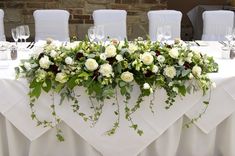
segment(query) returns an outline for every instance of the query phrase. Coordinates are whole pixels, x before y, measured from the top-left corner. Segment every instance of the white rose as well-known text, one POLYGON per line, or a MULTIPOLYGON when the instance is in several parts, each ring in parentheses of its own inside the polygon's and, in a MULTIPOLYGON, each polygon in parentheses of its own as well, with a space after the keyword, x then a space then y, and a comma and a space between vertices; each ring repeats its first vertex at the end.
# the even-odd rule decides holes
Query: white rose
POLYGON ((154 65, 152 68, 152 72, 155 73, 157 73, 159 69, 158 66, 154 65))
POLYGON ((100 54, 100 59, 105 60, 107 59, 105 58, 107 58, 105 53, 101 53, 103 54, 100 54))
POLYGON ((130 43, 128 49, 129 53, 131 54, 135 52, 137 49, 138 51, 138 46, 132 43, 130 43))
POLYGON ((166 67, 164 70, 165 75, 170 78, 174 78, 176 75, 176 71, 175 67, 171 66, 170 67, 166 67))
POLYGON ((68 78, 66 74, 64 73, 57 73, 55 79, 57 81, 61 83, 63 83, 67 82, 68 78))
POLYGON ((116 56, 117 52, 116 54, 116 47, 113 45, 108 45, 110 46, 106 47, 105 52, 106 57, 108 58, 116 56))
POLYGON ((65 59, 65 63, 69 65, 73 64, 73 59, 70 57, 66 57, 65 59))
POLYGON ((194 76, 200 76, 202 71, 201 67, 200 67, 196 65, 192 68, 192 72, 194 76))
POLYGON ((51 64, 51 61, 50 61, 48 56, 43 56, 39 61, 40 68, 41 67, 45 69, 48 69, 51 64))
POLYGON ((109 64, 104 64, 100 66, 99 73, 100 73, 104 76, 109 77, 113 75, 113 70, 111 65, 109 64))
POLYGON ((153 61, 154 59, 152 55, 150 54, 152 53, 146 52, 144 54, 140 55, 140 58, 142 62, 146 65, 150 65, 153 61))
POLYGON ((134 78, 132 73, 131 73, 128 71, 124 72, 121 74, 121 79, 126 82, 132 82, 134 78))
POLYGON ((29 71, 31 68, 31 64, 28 62, 24 62, 24 66, 27 71, 29 71))
POLYGON ((55 50, 51 50, 50 55, 52 58, 56 57, 57 53, 55 50))
POLYGON ((85 64, 86 68, 90 71, 93 71, 97 69, 98 67, 98 62, 97 64, 96 60, 90 58, 86 60, 85 64))
POLYGON ((178 49, 177 48, 173 48, 169 51, 169 55, 173 58, 177 59, 179 54, 178 49))
POLYGON ((116 57, 116 60, 119 62, 123 60, 124 60, 122 55, 118 54, 116 57))
POLYGON ((143 88, 144 89, 150 89, 150 85, 148 83, 144 83, 143 88))
POLYGON ((160 54, 157 58, 157 60, 161 63, 163 63, 165 61, 165 57, 161 55, 160 54))

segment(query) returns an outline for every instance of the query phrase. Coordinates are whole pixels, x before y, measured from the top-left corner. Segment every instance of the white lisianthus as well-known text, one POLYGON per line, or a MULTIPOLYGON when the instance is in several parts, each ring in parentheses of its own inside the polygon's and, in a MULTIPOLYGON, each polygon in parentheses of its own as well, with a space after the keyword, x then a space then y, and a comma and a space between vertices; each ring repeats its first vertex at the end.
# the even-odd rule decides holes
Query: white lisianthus
POLYGON ((106 57, 108 58, 116 56, 117 52, 116 54, 116 47, 114 45, 110 45, 106 47, 105 52, 106 57))
POLYGON ((126 82, 132 82, 134 78, 133 75, 134 74, 128 71, 125 72, 124 71, 121 75, 121 79, 126 82))
POLYGON ((201 67, 200 67, 196 65, 192 68, 192 72, 194 76, 200 76, 202 71, 201 67))
POLYGON ((52 58, 55 58, 57 54, 58 53, 54 50, 51 50, 50 55, 52 58))
POLYGON ((143 53, 145 54, 140 55, 140 58, 142 62, 146 65, 148 65, 152 64, 152 63, 154 59, 151 53, 147 52, 143 53))
POLYGON ((85 64, 86 68, 90 71, 94 71, 95 70, 98 68, 98 64, 95 59, 90 58, 86 60, 85 64))
POLYGON ((183 66, 185 62, 181 59, 179 59, 178 64, 181 66, 183 66))
POLYGON ((29 71, 31 68, 31 64, 28 62, 24 62, 24 66, 27 71, 29 71))
POLYGON ((103 76, 108 77, 113 76, 113 70, 111 65, 107 63, 102 65, 101 65, 99 70, 99 74, 100 72, 103 76))
POLYGON ((122 61, 123 60, 124 60, 122 55, 118 54, 119 55, 115 55, 117 56, 115 57, 118 62, 122 61))
POLYGON ((143 89, 147 89, 145 90, 150 89, 150 85, 148 83, 144 83, 143 88, 143 89))
POLYGON ((174 78, 176 75, 176 70, 174 66, 169 66, 171 67, 167 67, 164 69, 164 73, 167 77, 171 78, 174 78))
POLYGON ((66 57, 65 59, 65 63, 69 65, 73 64, 73 59, 70 57, 66 57))
POLYGON ((130 43, 128 47, 128 52, 131 54, 135 52, 137 49, 138 51, 138 46, 132 43, 130 43))
POLYGON ((106 58, 107 58, 105 53, 101 53, 100 56, 101 61, 102 60, 106 60, 106 58))
POLYGON ((188 75, 189 79, 193 79, 194 77, 192 73, 191 73, 188 75))
POLYGON ((178 93, 178 88, 177 87, 173 87, 173 89, 172 90, 176 93, 178 93))
POLYGON ((165 61, 165 57, 161 55, 160 54, 157 58, 157 60, 161 63, 163 63, 165 61))
POLYGON ((39 63, 40 67, 46 69, 48 69, 51 64, 51 61, 50 61, 48 56, 42 56, 44 57, 40 58, 39 63))
POLYGON ((158 66, 154 65, 152 68, 152 72, 155 73, 157 73, 159 69, 158 66))
POLYGON ((58 73, 57 72, 55 79, 57 81, 61 83, 63 83, 67 82, 68 78, 68 76, 64 73, 60 73, 62 72, 58 73))
POLYGON ((179 54, 178 49, 177 48, 173 48, 169 51, 169 55, 173 58, 177 59, 179 54))

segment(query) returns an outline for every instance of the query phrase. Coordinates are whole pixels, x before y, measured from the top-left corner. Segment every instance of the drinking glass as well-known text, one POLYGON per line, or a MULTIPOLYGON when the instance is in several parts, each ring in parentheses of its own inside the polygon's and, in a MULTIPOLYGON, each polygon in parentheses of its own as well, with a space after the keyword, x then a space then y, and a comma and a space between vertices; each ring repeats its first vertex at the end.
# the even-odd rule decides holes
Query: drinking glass
POLYGON ((158 27, 157 30, 157 35, 156 33, 157 37, 157 41, 161 42, 163 38, 163 27, 158 27))
POLYGON ((22 26, 18 26, 17 25, 16 30, 18 33, 18 38, 20 41, 21 42, 22 42, 24 34, 24 28, 22 26))
POLYGON ((104 26, 97 26, 95 30, 96 30, 96 37, 98 40, 98 41, 102 42, 102 40, 103 40, 105 36, 104 35, 104 26))
POLYGON ((225 38, 228 40, 228 47, 230 48, 231 41, 233 40, 233 29, 230 27, 229 26, 226 30, 225 38))
POLYGON ((19 33, 16 28, 12 28, 14 29, 11 29, 12 37, 14 40, 16 44, 17 47, 17 43, 19 38, 19 33))
POLYGON ((171 40, 171 26, 167 25, 164 27, 164 38, 167 42, 170 38, 171 40))
POLYGON ((26 43, 26 40, 30 37, 30 33, 29 26, 28 25, 24 25, 22 26, 23 32, 22 38, 25 40, 26 43))
POLYGON ((89 28, 88 31, 88 37, 91 42, 93 42, 95 40, 96 36, 96 27, 93 26, 89 28))

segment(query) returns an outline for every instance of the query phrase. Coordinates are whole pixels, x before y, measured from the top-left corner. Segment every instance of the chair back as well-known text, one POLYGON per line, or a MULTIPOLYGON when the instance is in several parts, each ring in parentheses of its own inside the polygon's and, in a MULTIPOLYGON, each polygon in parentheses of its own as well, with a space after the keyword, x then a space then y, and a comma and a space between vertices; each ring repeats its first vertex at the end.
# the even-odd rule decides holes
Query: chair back
POLYGON ((5 41, 6 40, 5 36, 4 25, 4 12, 1 8, 0 10, 0 41, 5 41))

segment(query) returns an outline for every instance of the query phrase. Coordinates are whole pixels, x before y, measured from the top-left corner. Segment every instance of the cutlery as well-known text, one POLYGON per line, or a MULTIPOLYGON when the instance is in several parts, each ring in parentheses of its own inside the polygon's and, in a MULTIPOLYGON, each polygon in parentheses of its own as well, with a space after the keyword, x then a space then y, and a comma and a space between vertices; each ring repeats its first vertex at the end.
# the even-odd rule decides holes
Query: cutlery
POLYGON ((220 41, 218 42, 224 46, 227 46, 227 44, 223 41, 220 41))
POLYGON ((34 42, 30 42, 30 44, 25 48, 29 48, 33 43, 34 42))
POLYGON ((29 48, 32 49, 34 47, 35 43, 34 40, 29 48))
POLYGON ((193 40, 194 42, 194 44, 195 42, 197 46, 201 46, 200 45, 197 41, 193 40))

